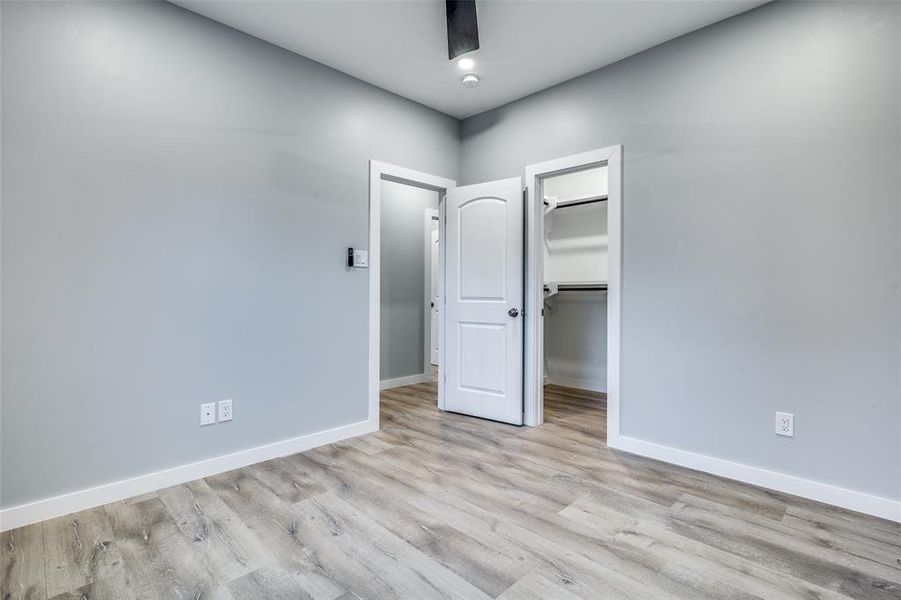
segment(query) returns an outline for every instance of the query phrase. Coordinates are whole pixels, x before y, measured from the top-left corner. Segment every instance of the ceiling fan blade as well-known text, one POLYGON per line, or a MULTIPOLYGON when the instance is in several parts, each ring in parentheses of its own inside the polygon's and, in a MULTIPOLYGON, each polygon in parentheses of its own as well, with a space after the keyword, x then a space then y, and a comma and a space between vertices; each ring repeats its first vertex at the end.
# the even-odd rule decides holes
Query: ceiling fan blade
POLYGON ((449 60, 453 60, 456 57, 479 48, 479 42, 477 18, 475 0, 446 0, 446 11, 449 60))

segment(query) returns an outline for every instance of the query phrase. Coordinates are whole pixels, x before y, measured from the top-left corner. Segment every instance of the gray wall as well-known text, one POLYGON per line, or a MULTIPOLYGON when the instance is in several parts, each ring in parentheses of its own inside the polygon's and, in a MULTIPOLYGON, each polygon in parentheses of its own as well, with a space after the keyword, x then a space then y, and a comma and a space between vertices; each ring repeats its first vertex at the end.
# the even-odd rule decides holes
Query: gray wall
POLYGON ((366 419, 367 415, 367 270, 345 270, 345 247, 368 244, 368 160, 374 158, 454 179, 458 172, 459 125, 457 121, 166 3, 124 2, 54 4, 2 2, 2 333, 2 507, 13 505, 366 419), (199 403, 233 398, 235 421, 200 429, 199 403))
POLYGON ((901 353, 901 106, 899 4, 772 4, 466 122, 461 154, 458 122, 171 5, 160 3, 2 3, 2 406, 0 504, 5 507, 360 420, 366 417, 367 271, 343 269, 344 247, 367 245, 367 160, 374 158, 453 178, 461 159, 465 183, 517 175, 526 164, 616 143, 625 144, 623 434, 900 499, 901 353), (235 400, 235 422, 200 429, 198 404, 225 398, 235 400), (795 439, 773 436, 773 412, 778 409, 796 413, 795 439))
POLYGON ((425 373, 424 354, 426 341, 424 328, 425 308, 425 210, 438 208, 439 193, 389 181, 381 181, 381 278, 380 285, 381 307, 380 334, 380 379, 385 380, 425 373))
POLYGON ((580 388, 607 392, 607 294, 595 291, 581 292, 569 291, 552 296, 545 304, 545 328, 544 347, 546 374, 549 382, 580 388))
POLYGON ((697 32, 585 76, 464 122, 463 184, 514 176, 528 164, 618 143, 624 144, 624 217, 622 434, 895 499, 901 497, 901 126, 901 4, 774 3, 697 32), (774 436, 776 409, 795 413, 795 438, 774 436))

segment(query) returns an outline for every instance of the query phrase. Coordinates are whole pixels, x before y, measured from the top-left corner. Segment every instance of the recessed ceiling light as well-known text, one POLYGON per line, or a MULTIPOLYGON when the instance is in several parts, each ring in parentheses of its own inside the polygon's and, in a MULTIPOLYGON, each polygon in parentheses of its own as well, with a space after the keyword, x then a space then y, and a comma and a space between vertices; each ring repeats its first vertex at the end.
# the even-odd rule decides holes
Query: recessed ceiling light
POLYGON ((461 81, 464 86, 470 88, 477 86, 480 81, 480 79, 476 74, 472 73, 467 74, 462 76, 461 81))
POLYGON ((468 70, 472 69, 475 65, 474 59, 465 57, 458 60, 458 67, 464 70, 468 70))

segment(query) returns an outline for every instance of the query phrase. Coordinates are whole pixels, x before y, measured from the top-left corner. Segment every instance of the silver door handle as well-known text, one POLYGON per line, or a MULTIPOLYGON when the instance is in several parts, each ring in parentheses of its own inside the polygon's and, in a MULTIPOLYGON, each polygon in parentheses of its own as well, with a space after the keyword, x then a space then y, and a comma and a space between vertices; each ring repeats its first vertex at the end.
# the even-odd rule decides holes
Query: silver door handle
POLYGON ((516 308, 512 308, 508 310, 508 314, 509 316, 514 318, 518 316, 520 311, 516 308))

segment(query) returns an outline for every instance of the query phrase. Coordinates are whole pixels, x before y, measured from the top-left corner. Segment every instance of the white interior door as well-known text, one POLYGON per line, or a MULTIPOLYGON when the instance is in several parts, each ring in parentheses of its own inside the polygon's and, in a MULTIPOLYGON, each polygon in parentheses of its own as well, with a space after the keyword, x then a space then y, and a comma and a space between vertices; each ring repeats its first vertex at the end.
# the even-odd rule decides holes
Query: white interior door
POLYGON ((445 279, 445 349, 442 367, 446 373, 445 410, 521 425, 522 424, 523 396, 523 208, 522 182, 519 178, 509 179, 449 189, 446 202, 445 279))
POLYGON ((431 337, 430 338, 430 361, 432 365, 439 365, 439 247, 439 233, 437 227, 437 221, 435 221, 435 229, 431 230, 430 253, 430 257, 431 265, 430 274, 431 279, 430 286, 430 309, 431 313, 430 324, 431 337))

